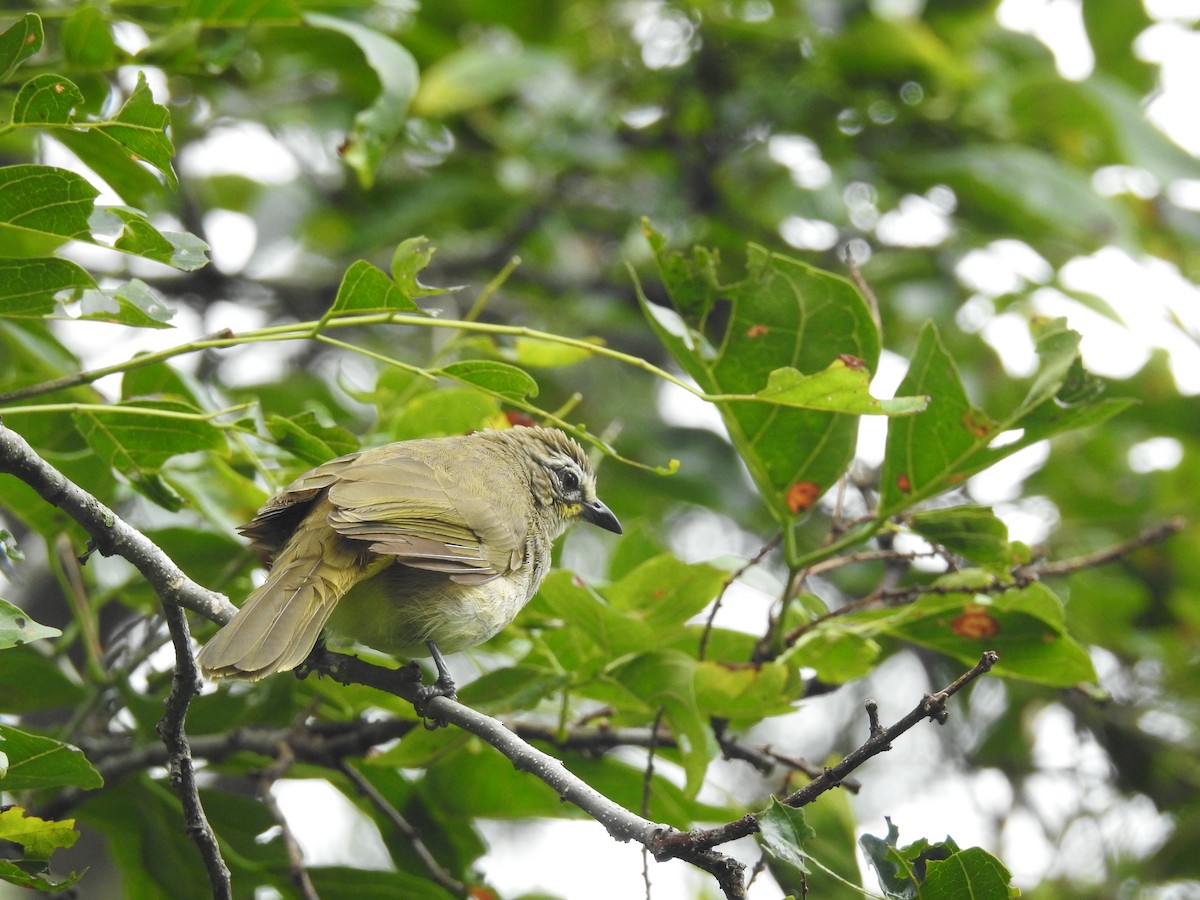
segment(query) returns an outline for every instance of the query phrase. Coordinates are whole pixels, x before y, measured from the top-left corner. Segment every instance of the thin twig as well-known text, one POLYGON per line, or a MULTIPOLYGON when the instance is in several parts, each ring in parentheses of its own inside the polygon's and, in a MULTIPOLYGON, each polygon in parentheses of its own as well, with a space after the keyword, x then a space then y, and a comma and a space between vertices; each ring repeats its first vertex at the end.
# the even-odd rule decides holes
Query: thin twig
POLYGON ((263 771, 259 784, 259 797, 278 825, 289 863, 290 877, 304 900, 321 900, 312 882, 303 858, 303 852, 278 803, 271 791, 273 783, 284 776, 295 761, 287 742, 281 742, 279 746, 279 756, 275 763, 263 771))
MULTIPOLYGON (((647 762, 643 778, 641 808, 642 817, 648 817, 654 769, 654 763, 658 734, 665 708, 660 704, 654 718, 651 730, 651 741, 648 751, 647 762)), ((651 884, 649 868, 649 852, 647 846, 643 843, 642 850, 643 878, 645 886, 646 900, 651 900, 651 884)))
POLYGON ((715 618, 725 595, 734 582, 740 579, 748 570, 762 561, 766 555, 776 548, 782 540, 782 533, 777 533, 751 558, 725 579, 713 603, 701 635, 697 657, 702 662, 706 657, 707 647, 709 642, 715 618))
POLYGON ((373 805, 380 811, 407 842, 426 868, 432 880, 452 894, 461 895, 467 890, 465 884, 451 876, 440 864, 425 844, 419 833, 365 776, 343 759, 336 768, 353 783, 356 789, 373 805))
MULTIPOLYGON (((958 584, 913 585, 901 588, 882 589, 850 601, 837 608, 793 628, 783 639, 783 647, 790 647, 801 637, 824 622, 867 608, 877 606, 894 606, 913 601, 923 596, 969 593, 996 594, 1027 587, 1046 577, 1063 575, 1105 564, 1149 544, 1160 542, 1183 529, 1187 521, 1182 517, 1176 517, 1149 528, 1128 540, 1092 553, 1053 562, 1044 561, 1014 567, 1007 578, 996 576, 986 583, 969 586, 958 584)), ((866 558, 903 558, 899 554, 882 557, 867 557, 862 554, 850 554, 860 560, 866 558)), ((818 564, 830 569, 843 556, 818 564)))
POLYGON ((202 858, 214 900, 229 900, 232 896, 229 868, 223 859, 214 833, 205 815, 196 784, 192 757, 184 726, 188 708, 192 699, 200 689, 200 674, 193 659, 186 617, 181 607, 164 601, 163 607, 170 631, 176 659, 171 688, 157 730, 167 752, 169 779, 183 805, 185 829, 196 845, 202 858))
MULTIPOLYGON (((804 787, 782 799, 784 804, 798 808, 805 806, 827 791, 841 785, 848 774, 874 756, 890 749, 892 741, 928 717, 940 723, 945 721, 947 699, 978 677, 991 670, 1000 657, 995 651, 986 651, 978 663, 941 691, 923 698, 914 709, 888 728, 872 730, 866 741, 835 765, 826 769, 822 775, 804 787)), ((690 859, 695 854, 752 834, 758 830, 759 813, 752 813, 717 828, 660 834, 650 846, 657 859, 672 858, 690 859)))
POLYGON ((1160 542, 1180 531, 1187 525, 1187 520, 1182 516, 1177 516, 1151 527, 1123 543, 1091 553, 1054 562, 1044 562, 1034 566, 1025 566, 1018 570, 1032 569, 1037 577, 1068 574, 1103 564, 1130 553, 1147 545, 1160 542))
POLYGON ((850 249, 850 245, 848 242, 844 249, 843 260, 846 265, 851 281, 863 296, 876 326, 881 328, 882 324, 877 297, 863 275, 859 266, 850 249))

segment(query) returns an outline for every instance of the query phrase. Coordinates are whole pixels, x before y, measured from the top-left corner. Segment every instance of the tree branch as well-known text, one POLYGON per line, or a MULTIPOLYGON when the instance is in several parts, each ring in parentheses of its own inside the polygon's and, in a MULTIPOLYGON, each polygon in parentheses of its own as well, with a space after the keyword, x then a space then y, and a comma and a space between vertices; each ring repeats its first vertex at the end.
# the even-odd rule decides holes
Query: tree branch
POLYGON ((200 675, 192 655, 187 620, 182 608, 170 602, 163 602, 163 607, 174 647, 176 660, 171 689, 157 730, 168 756, 168 771, 170 780, 183 805, 185 829, 197 846, 203 861, 214 900, 230 900, 232 893, 229 870, 222 856, 214 833, 206 817, 198 792, 189 742, 184 729, 186 714, 192 699, 200 691, 200 675))
MULTIPOLYGON (((790 647, 805 634, 824 622, 873 606, 894 606, 913 601, 921 596, 969 593, 999 594, 1009 590, 1024 588, 1046 577, 1063 575, 1104 564, 1150 544, 1159 542, 1182 530, 1187 524, 1183 517, 1178 516, 1149 528, 1128 540, 1092 553, 1057 561, 1043 561, 1013 567, 1008 578, 994 577, 989 583, 970 587, 947 584, 915 585, 899 588, 881 589, 850 601, 837 608, 795 627, 784 637, 783 646, 790 647)), ((884 558, 850 554, 848 558, 884 558)), ((822 568, 832 568, 827 562, 822 568)))
MULTIPOLYGON (((880 728, 876 714, 870 712, 869 736, 864 743, 803 788, 782 799, 783 804, 799 808, 812 802, 823 793, 841 785, 846 776, 872 757, 890 749, 892 741, 926 718, 943 723, 947 717, 946 704, 948 698, 992 668, 1000 658, 995 651, 986 651, 978 663, 941 691, 925 697, 907 714, 890 727, 880 728)), ((759 813, 752 813, 720 827, 682 832, 675 831, 658 835, 649 847, 658 859, 680 858, 690 860, 698 853, 754 833, 758 830, 759 813)))
POLYGON ((305 864, 302 850, 283 812, 271 791, 273 783, 284 776, 295 760, 286 741, 279 744, 277 760, 263 772, 259 780, 259 798, 278 825, 288 861, 290 878, 297 889, 300 897, 304 900, 321 900, 312 882, 305 864))
POLYGON ((202 587, 187 577, 161 549, 90 494, 77 486, 40 457, 20 435, 0 423, 0 471, 9 473, 26 483, 48 503, 63 510, 89 534, 93 546, 106 556, 119 555, 135 566, 163 601, 181 606, 222 624, 232 618, 236 608, 222 595, 202 587))
POLYGON ((425 844, 419 833, 365 776, 343 759, 337 768, 371 804, 377 808, 408 843, 412 850, 425 866, 432 880, 452 894, 461 895, 465 893, 466 886, 446 871, 425 844))

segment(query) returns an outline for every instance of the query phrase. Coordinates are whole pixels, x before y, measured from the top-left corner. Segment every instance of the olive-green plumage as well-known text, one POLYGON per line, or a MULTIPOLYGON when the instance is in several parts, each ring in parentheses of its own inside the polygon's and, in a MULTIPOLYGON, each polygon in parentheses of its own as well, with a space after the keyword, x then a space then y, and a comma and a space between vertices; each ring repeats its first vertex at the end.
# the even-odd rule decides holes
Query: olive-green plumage
POLYGON ((296 667, 309 655, 324 627, 374 648, 409 658, 440 649, 448 653, 483 643, 508 624, 532 597, 549 569, 552 542, 578 517, 619 534, 619 521, 596 496, 593 470, 579 445, 556 429, 519 427, 455 437, 398 442, 333 460, 306 473, 269 500, 241 532, 273 559, 269 577, 198 654, 201 668, 209 676, 254 679, 296 667))

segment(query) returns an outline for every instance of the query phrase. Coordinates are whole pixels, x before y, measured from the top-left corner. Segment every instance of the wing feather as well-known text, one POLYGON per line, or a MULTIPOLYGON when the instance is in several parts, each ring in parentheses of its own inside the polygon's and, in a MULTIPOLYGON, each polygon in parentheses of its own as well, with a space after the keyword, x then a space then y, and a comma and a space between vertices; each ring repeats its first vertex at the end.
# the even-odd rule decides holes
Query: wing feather
POLYGON ((486 476, 474 478, 475 489, 448 470, 444 462, 420 459, 391 448, 386 456, 366 455, 343 469, 328 490, 333 509, 328 518, 330 526, 349 539, 366 542, 373 553, 391 556, 404 565, 450 574, 453 580, 464 583, 483 583, 512 570, 521 562, 527 522, 516 523, 503 516, 494 500, 494 484, 487 484, 486 476))

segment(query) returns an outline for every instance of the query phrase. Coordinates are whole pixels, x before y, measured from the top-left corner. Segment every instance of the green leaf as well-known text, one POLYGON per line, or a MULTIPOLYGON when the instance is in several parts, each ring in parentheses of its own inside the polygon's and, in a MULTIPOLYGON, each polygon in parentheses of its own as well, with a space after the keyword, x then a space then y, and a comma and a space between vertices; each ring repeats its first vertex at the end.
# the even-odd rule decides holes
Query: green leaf
POLYGON ((940 652, 966 663, 976 663, 984 650, 995 649, 1001 658, 993 670, 994 674, 1055 686, 1066 687, 1095 682, 1096 675, 1088 652, 1066 633, 1062 602, 1043 584, 1037 583, 1023 588, 1008 590, 994 596, 969 592, 925 595, 909 606, 890 614, 863 617, 882 632, 940 652))
POLYGON ((110 206, 98 211, 103 215, 115 216, 121 224, 121 230, 112 245, 115 249, 166 264, 184 271, 193 271, 207 265, 208 244, 188 232, 162 231, 153 226, 141 211, 126 206, 110 206))
POLYGON ((467 360, 449 364, 435 371, 435 374, 450 378, 462 383, 478 387, 488 392, 513 401, 523 402, 532 397, 536 397, 539 390, 537 383, 529 374, 518 368, 501 362, 488 360, 467 360))
POLYGON ((124 372, 121 378, 121 401, 128 401, 139 398, 176 399, 197 408, 199 404, 192 387, 187 379, 167 361, 156 362, 131 368, 124 372))
MULTIPOLYGON (((121 896, 143 900, 208 900, 211 896, 201 859, 194 846, 181 829, 183 812, 177 799, 167 786, 150 780, 143 772, 114 784, 108 789, 89 796, 75 811, 80 825, 104 835, 106 848, 114 860, 121 880, 121 896)), ((253 848, 231 854, 231 868, 239 863, 243 852, 253 852, 253 848)), ((238 849, 222 847, 224 853, 238 849)))
POLYGON ((161 329, 172 328, 168 321, 175 315, 175 310, 165 304, 157 292, 148 285, 136 278, 117 288, 109 290, 86 290, 82 297, 79 320, 108 322, 134 327, 161 329))
POLYGON ((90 235, 89 222, 99 192, 82 176, 64 169, 38 165, 14 165, 0 168, 0 235, 10 231, 55 238, 88 240, 90 235))
POLYGON ((1009 543, 1007 526, 996 516, 990 506, 965 505, 915 512, 908 523, 913 531, 956 554, 997 574, 1008 573, 1018 561, 1009 543))
MULTIPOLYGON (((569 366, 591 358, 593 354, 585 349, 556 342, 518 336, 513 343, 512 360, 523 367, 546 368, 553 368, 569 366)), ((598 338, 586 338, 590 342, 602 345, 604 340, 598 338)))
POLYGON ((648 651, 659 645, 659 638, 651 627, 640 618, 624 614, 603 601, 569 571, 557 570, 550 573, 539 590, 538 599, 551 613, 564 621, 574 637, 600 648, 605 659, 613 659, 632 653, 648 651))
POLYGON ((54 893, 68 890, 80 880, 86 871, 75 873, 61 878, 46 871, 30 872, 16 863, 9 860, 0 860, 0 880, 31 890, 54 893))
POLYGON ((24 60, 40 50, 44 39, 41 18, 33 13, 27 13, 13 24, 0 35, 0 81, 6 81, 24 60))
POLYGON ((314 411, 306 411, 295 416, 287 417, 272 415, 268 417, 266 425, 277 444, 307 464, 314 466, 359 450, 359 441, 355 435, 341 426, 322 424, 314 411))
POLYGON ((373 871, 341 866, 309 867, 307 871, 318 896, 328 897, 353 897, 359 900, 390 900, 401 897, 411 900, 454 900, 455 895, 431 881, 427 876, 398 871, 373 871))
POLYGON ((174 148, 166 132, 170 122, 170 114, 166 107, 155 103, 144 74, 139 72, 137 85, 115 116, 96 126, 125 149, 132 159, 144 161, 162 173, 172 191, 177 187, 177 178, 171 165, 174 148))
POLYGON ((100 7, 89 2, 79 6, 67 17, 63 24, 61 38, 64 57, 77 69, 104 70, 117 64, 119 52, 112 35, 109 23, 100 7))
POLYGON ((188 404, 177 401, 146 400, 106 409, 93 408, 76 412, 74 418, 77 426, 95 452, 111 466, 129 475, 140 477, 155 473, 166 460, 181 453, 216 450, 224 448, 224 440, 221 430, 210 421, 200 416, 198 410, 188 404))
POLYGON ((785 806, 772 796, 770 804, 759 816, 759 842, 765 852, 776 862, 798 875, 809 874, 810 870, 805 860, 804 846, 816 837, 815 831, 806 823, 803 810, 785 806))
POLYGON ((297 24, 300 20, 299 8, 290 0, 189 0, 180 18, 197 19, 209 26, 222 27, 239 27, 254 24, 297 24))
POLYGON ((383 410, 384 414, 393 417, 389 435, 395 440, 462 434, 484 427, 488 420, 499 413, 499 404, 495 399, 472 387, 439 389, 420 394, 406 404, 398 411, 394 408, 383 410))
POLYGON ((650 716, 661 706, 682 757, 686 780, 687 797, 694 798, 704 782, 704 777, 710 757, 707 719, 700 711, 695 693, 697 661, 689 655, 674 651, 660 651, 641 654, 609 671, 611 676, 644 704, 650 716))
POLYGON ((942 344, 934 324, 926 323, 899 392, 927 394, 932 399, 928 410, 919 416, 891 421, 881 478, 880 520, 943 491, 958 486, 970 476, 1032 444, 1063 432, 1099 423, 1131 405, 1129 400, 1098 400, 1091 391, 1083 391, 1079 402, 1067 402, 1063 396, 1080 370, 1077 366, 1077 336, 1056 320, 1040 328, 1035 335, 1044 366, 1035 379, 1024 402, 998 421, 970 404, 954 362, 942 344), (993 445, 996 436, 1011 431, 1016 439, 1001 445, 993 445))
POLYGON ((21 731, 10 726, 0 724, 0 751, 8 757, 7 767, 0 772, 0 791, 11 791, 68 787, 91 789, 103 786, 103 779, 77 748, 55 740, 21 731))
POLYGON ((26 814, 24 809, 15 806, 0 810, 0 840, 13 842, 25 847, 25 858, 47 860, 56 849, 72 847, 80 835, 74 828, 74 820, 53 821, 26 814))
MULTIPOLYGON (((644 229, 673 308, 651 305, 638 285, 639 302, 652 329, 683 368, 706 393, 749 395, 761 390, 773 372, 786 366, 808 375, 826 370, 837 358, 852 359, 869 373, 877 366, 880 350, 879 332, 867 303, 849 281, 752 244, 747 251, 747 277, 730 285, 719 282, 716 253, 695 247, 690 258, 668 250, 664 238, 646 225, 644 229), (729 302, 729 317, 720 335, 710 336, 709 315, 719 300, 729 302)), ((798 518, 843 474, 854 455, 858 424, 857 416, 757 402, 730 401, 717 404, 732 440, 774 518, 784 527, 784 546, 788 560, 799 558, 798 518)))
POLYGON ((661 554, 642 563, 602 592, 611 607, 642 621, 665 639, 668 632, 679 630, 688 620, 706 607, 717 596, 728 574, 707 564, 687 564, 671 554, 661 554))
POLYGON ((997 858, 981 848, 971 847, 960 851, 943 860, 933 860, 928 863, 927 874, 921 890, 921 897, 927 899, 968 897, 972 900, 1010 900, 1011 873, 997 858))
POLYGON ((76 707, 87 699, 89 693, 79 683, 68 678, 54 659, 31 647, 11 647, 5 651, 0 669, 0 713, 17 715, 32 712, 76 707))
POLYGON ((695 689, 697 706, 706 716, 723 718, 734 723, 753 722, 772 716, 790 712, 800 687, 787 666, 780 663, 743 664, 734 665, 706 660, 698 663, 695 675, 695 689))
POLYGON ((466 110, 489 104, 512 93, 525 83, 537 79, 549 79, 560 74, 561 63, 547 53, 525 48, 512 52, 498 51, 494 42, 481 42, 441 57, 426 70, 414 104, 414 113, 427 117, 444 117, 456 115, 466 110))
POLYGON ((358 260, 349 267, 343 277, 333 304, 325 316, 348 311, 377 311, 392 310, 420 313, 420 309, 399 285, 378 268, 365 261, 358 260))
POLYGON ((881 648, 876 640, 831 621, 805 633, 781 656, 779 662, 792 667, 806 667, 815 670, 821 681, 830 684, 842 684, 863 676, 873 668, 881 653, 881 648))
POLYGON ((907 397, 879 400, 869 394, 870 373, 854 361, 848 362, 840 358, 834 360, 827 368, 811 375, 805 375, 790 366, 777 369, 769 373, 767 386, 754 395, 762 400, 799 408, 862 415, 906 415, 922 411, 928 404, 928 397, 907 397))
POLYGON ((923 839, 900 850, 897 845, 899 831, 890 818, 886 818, 888 830, 886 836, 882 838, 868 833, 860 836, 859 843, 870 866, 874 869, 886 897, 896 900, 912 900, 917 896, 919 879, 914 863, 929 846, 928 841, 923 839))
POLYGON ((37 258, 33 259, 0 259, 0 317, 28 317, 41 318, 54 312, 60 294, 65 295, 65 299, 73 299, 86 289, 96 289, 96 282, 89 273, 73 262, 54 258, 37 258))
POLYGON ((457 290, 459 288, 442 288, 429 286, 420 282, 419 275, 429 264, 436 250, 424 235, 403 240, 397 247, 393 255, 391 266, 392 277, 405 295, 411 299, 442 294, 457 290))
POLYGON ((61 636, 61 631, 56 628, 40 625, 19 608, 5 600, 0 599, 0 650, 23 645, 35 640, 61 636))
POLYGON ((304 21, 313 27, 336 31, 348 37, 356 44, 380 82, 380 92, 373 104, 356 115, 354 125, 341 147, 342 157, 355 172, 363 189, 371 186, 385 151, 401 131, 407 121, 408 109, 419 83, 419 70, 411 54, 402 46, 384 34, 347 20, 312 12, 304 14, 304 21))
POLYGON ((74 109, 84 98, 78 87, 68 79, 55 74, 41 74, 23 84, 14 102, 12 110, 12 125, 64 125, 72 122, 74 109))

